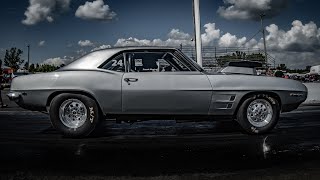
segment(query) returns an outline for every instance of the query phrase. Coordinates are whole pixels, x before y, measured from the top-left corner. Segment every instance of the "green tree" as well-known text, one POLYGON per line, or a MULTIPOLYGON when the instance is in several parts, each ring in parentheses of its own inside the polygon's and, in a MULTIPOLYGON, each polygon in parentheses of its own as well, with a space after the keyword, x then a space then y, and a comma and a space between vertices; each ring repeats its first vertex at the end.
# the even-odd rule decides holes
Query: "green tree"
POLYGON ((33 72, 31 73, 35 72, 36 68, 35 70, 35 65, 33 64, 31 64, 29 68, 29 72, 33 72))
POLYGON ((307 68, 304 70, 309 71, 310 71, 311 67, 310 65, 305 67, 307 68))
POLYGON ((39 72, 40 68, 40 66, 37 62, 35 69, 35 72, 39 72))
POLYGON ((280 70, 287 70, 286 64, 280 64, 279 66, 280 70))
POLYGON ((28 70, 29 69, 29 65, 28 62, 25 62, 24 67, 24 69, 28 70))
POLYGON ((9 67, 15 70, 16 71, 24 61, 25 60, 22 60, 20 56, 22 55, 23 51, 20 49, 18 49, 15 47, 11 48, 10 50, 6 50, 4 61, 4 65, 9 67))
POLYGON ((222 66, 228 62, 235 61, 248 60, 253 61, 264 62, 265 58, 263 57, 265 56, 260 53, 257 53, 247 54, 244 52, 240 51, 236 51, 236 52, 231 54, 227 54, 223 56, 219 56, 217 59, 218 65, 222 66))
POLYGON ((39 65, 39 68, 37 70, 37 72, 51 72, 56 70, 60 67, 57 67, 53 65, 45 64, 39 65))

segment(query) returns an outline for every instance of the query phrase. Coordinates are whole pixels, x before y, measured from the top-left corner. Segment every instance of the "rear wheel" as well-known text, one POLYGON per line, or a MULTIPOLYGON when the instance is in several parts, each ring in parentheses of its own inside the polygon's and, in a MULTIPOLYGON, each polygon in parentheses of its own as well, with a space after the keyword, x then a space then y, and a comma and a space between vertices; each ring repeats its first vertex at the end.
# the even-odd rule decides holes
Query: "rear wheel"
POLYGON ((76 94, 60 94, 53 99, 50 106, 50 118, 53 126, 64 135, 70 137, 84 137, 89 135, 95 128, 99 121, 99 109, 95 101, 87 96, 76 94))
POLYGON ((268 95, 264 94, 261 94, 257 95, 253 95, 247 98, 241 105, 237 114, 237 119, 242 128, 248 133, 251 134, 261 134, 266 133, 270 131, 274 128, 278 121, 280 112, 280 107, 278 101, 274 98, 268 95))

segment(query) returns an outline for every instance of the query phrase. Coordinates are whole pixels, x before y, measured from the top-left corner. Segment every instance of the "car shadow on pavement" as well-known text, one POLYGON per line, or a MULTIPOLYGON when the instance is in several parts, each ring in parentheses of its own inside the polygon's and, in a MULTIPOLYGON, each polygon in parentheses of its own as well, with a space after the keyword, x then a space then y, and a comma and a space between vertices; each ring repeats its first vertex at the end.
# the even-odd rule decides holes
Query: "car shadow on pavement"
POLYGON ((124 123, 118 124, 114 122, 104 122, 99 125, 90 137, 94 138, 101 137, 107 137, 121 135, 128 135, 126 136, 135 135, 179 135, 188 135, 205 134, 228 133, 241 133, 241 129, 239 125, 235 122, 230 121, 212 122, 178 122, 169 120, 165 121, 157 120, 150 120, 152 121, 137 122, 132 124, 128 123, 124 123))

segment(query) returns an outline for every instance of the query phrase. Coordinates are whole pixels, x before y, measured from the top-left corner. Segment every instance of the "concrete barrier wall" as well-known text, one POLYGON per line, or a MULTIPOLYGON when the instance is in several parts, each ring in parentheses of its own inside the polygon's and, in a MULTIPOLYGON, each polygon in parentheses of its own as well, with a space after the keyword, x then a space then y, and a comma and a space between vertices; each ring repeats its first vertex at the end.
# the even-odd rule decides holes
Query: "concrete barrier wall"
POLYGON ((320 105, 320 83, 304 83, 304 84, 308 89, 308 96, 306 100, 303 104, 304 105, 320 105))

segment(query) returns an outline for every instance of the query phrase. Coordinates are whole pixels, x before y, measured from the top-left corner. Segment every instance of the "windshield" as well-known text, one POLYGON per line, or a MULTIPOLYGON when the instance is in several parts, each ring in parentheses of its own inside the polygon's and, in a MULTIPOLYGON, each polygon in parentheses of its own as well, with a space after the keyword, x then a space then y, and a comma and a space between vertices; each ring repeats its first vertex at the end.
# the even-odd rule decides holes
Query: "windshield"
POLYGON ((201 72, 205 71, 204 70, 203 68, 192 59, 183 53, 184 52, 178 51, 180 53, 176 53, 180 56, 181 56, 194 66, 195 68, 201 72))

